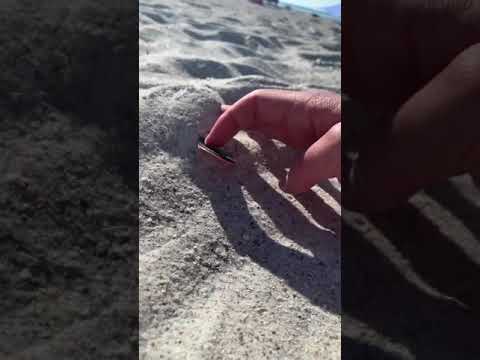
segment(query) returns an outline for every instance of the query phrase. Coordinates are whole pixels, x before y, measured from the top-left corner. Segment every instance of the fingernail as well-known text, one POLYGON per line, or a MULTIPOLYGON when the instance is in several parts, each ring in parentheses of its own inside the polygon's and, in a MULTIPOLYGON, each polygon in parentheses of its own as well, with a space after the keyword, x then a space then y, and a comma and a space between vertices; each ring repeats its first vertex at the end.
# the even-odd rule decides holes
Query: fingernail
POLYGON ((208 142, 210 134, 209 133, 205 136, 204 141, 204 142, 207 146, 209 144, 209 140, 208 142))

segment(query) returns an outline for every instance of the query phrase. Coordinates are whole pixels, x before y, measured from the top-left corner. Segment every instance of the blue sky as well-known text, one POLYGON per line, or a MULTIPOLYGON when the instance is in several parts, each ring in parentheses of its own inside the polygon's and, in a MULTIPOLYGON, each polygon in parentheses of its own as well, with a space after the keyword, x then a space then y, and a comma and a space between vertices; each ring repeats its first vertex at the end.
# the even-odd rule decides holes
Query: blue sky
POLYGON ((287 3, 300 6, 317 9, 328 6, 337 5, 341 3, 341 1, 339 0, 280 0, 280 2, 287 3))
POLYGON ((281 3, 285 5, 299 6, 301 7, 324 12, 337 19, 341 20, 341 0, 280 0, 280 4, 281 3))

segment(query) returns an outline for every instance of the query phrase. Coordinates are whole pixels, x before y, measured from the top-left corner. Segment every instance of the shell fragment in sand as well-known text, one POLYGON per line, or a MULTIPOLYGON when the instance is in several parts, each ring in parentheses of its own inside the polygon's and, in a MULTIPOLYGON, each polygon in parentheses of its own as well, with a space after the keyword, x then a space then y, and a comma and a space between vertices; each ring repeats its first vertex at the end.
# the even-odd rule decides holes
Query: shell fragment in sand
POLYGON ((202 152, 209 155, 211 157, 212 157, 218 161, 223 163, 225 164, 232 165, 236 164, 232 157, 219 149, 210 147, 205 144, 205 138, 199 135, 197 149, 202 152))

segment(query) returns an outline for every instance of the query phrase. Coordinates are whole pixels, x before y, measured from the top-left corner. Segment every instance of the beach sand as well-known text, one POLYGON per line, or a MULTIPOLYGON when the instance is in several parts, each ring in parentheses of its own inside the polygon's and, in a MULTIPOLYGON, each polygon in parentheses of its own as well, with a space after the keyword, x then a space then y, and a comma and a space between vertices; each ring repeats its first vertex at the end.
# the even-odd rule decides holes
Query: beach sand
POLYGON ((469 175, 461 175, 429 186, 415 194, 407 203, 383 214, 366 216, 359 213, 343 211, 342 276, 342 341, 342 357, 355 358, 360 354, 368 358, 409 359, 448 359, 453 358, 478 359, 478 318, 480 299, 480 290, 472 284, 480 275, 480 228, 478 220, 480 213, 480 190, 469 175))
POLYGON ((0 37, 3 51, 0 55, 1 98, 0 103, 0 231, 1 242, 0 270, 0 359, 131 359, 137 357, 138 281, 137 247, 138 241, 137 196, 137 91, 136 56, 129 62, 139 45, 136 32, 125 35, 124 28, 137 28, 136 7, 113 7, 100 1, 68 2, 58 0, 49 2, 25 2, 9 1, 3 4, 0 13, 0 37))
POLYGON ((226 147, 238 163, 230 170, 197 155, 196 144, 198 134, 206 132, 220 114, 220 104, 229 104, 257 88, 324 89, 340 92, 340 25, 332 21, 278 9, 258 6, 245 1, 141 1, 140 6, 140 24, 139 37, 140 129, 140 358, 148 359, 340 359, 340 241, 338 232, 340 217, 340 185, 333 179, 295 198, 278 190, 278 179, 297 155, 280 143, 252 134, 240 133, 226 147))

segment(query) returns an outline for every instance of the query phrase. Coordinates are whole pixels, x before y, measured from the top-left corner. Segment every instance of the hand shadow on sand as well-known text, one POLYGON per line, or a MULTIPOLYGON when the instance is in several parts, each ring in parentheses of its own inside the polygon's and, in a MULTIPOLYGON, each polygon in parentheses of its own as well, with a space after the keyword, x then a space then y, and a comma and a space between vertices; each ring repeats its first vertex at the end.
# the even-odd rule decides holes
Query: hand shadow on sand
MULTIPOLYGON (((324 230, 312 223, 294 206, 270 186, 257 172, 250 153, 240 142, 233 139, 237 161, 236 169, 223 172, 200 161, 190 166, 190 177, 205 193, 209 198, 213 209, 229 241, 238 253, 249 258, 273 274, 284 280, 286 284, 307 298, 314 304, 334 313, 339 313, 340 291, 339 265, 340 251, 339 243, 330 232, 324 230), (283 245, 269 236, 251 214, 252 206, 260 206, 283 235, 312 252, 314 257, 283 245), (245 198, 242 188, 253 198, 254 203, 249 206, 245 198)), ((311 212, 319 211, 315 220, 321 223, 322 216, 337 216, 316 194, 312 192, 303 197, 311 212)))
MULTIPOLYGON (((253 140, 262 148, 262 152, 265 154, 266 166, 271 173, 276 177, 278 181, 284 178, 286 173, 285 169, 290 168, 295 160, 291 150, 287 147, 277 147, 274 142, 258 133, 249 132, 249 136, 253 140), (273 154, 277 155, 275 160, 273 154)), ((301 204, 318 224, 327 227, 334 222, 340 222, 339 215, 314 192, 314 191, 310 190, 306 192, 293 197, 301 204)), ((339 204, 341 200, 341 192, 333 186, 329 181, 325 181, 319 186, 327 193, 339 204)))
POLYGON ((470 196, 478 196, 480 190, 480 186, 469 181, 468 176, 464 176, 457 179, 457 187, 450 181, 440 184, 432 186, 426 189, 426 193, 447 209, 467 227, 471 233, 475 235, 476 240, 480 242, 480 207, 470 200, 465 198, 458 189, 458 186, 471 189, 470 196))
MULTIPOLYGON (((388 259, 399 255, 384 253, 375 247, 368 235, 362 234, 345 222, 344 227, 342 250, 342 309, 345 314, 366 324, 378 334, 410 349, 415 357, 421 359, 478 359, 480 354, 478 343, 478 321, 480 317, 480 290, 474 281, 480 277, 480 266, 460 248, 452 237, 461 239, 462 233, 447 236, 419 209, 410 203, 402 207, 381 215, 369 216, 369 220, 376 226, 422 280, 442 294, 455 299, 437 298, 423 291, 421 287, 407 280, 408 275, 393 266, 388 259)), ((480 235, 478 226, 473 224, 465 209, 473 210, 472 204, 467 204, 447 183, 434 187, 434 191, 426 189, 452 214, 462 221, 474 234, 477 239, 480 235)), ((348 359, 365 352, 364 339, 353 339, 348 337, 350 345, 341 349, 348 359)), ((345 333, 349 326, 354 326, 346 320, 341 322, 345 333)), ((435 221, 442 222, 446 219, 439 215, 435 221)), ((474 213, 480 215, 477 207, 474 213)))

